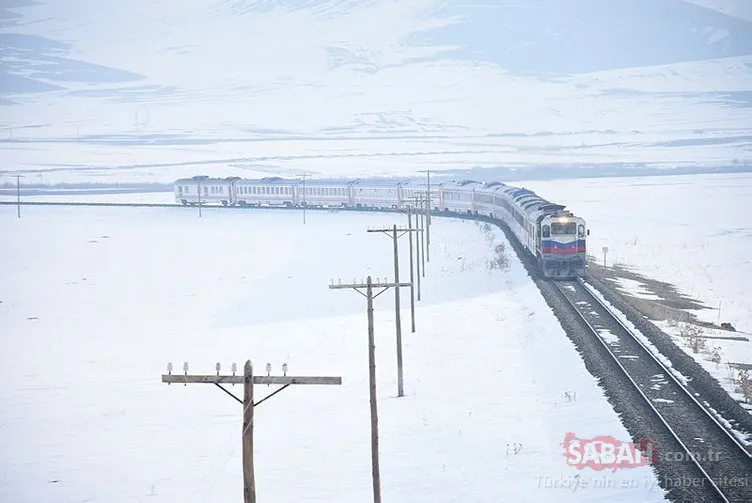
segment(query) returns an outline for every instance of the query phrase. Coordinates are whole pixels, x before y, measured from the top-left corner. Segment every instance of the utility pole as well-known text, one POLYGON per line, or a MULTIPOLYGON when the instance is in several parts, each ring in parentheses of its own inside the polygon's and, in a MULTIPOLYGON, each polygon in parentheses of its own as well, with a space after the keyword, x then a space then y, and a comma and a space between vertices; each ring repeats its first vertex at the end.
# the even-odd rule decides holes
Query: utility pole
MULTIPOLYGON (((398 397, 404 396, 403 387, 402 360, 402 345, 400 289, 395 287, 395 315, 396 335, 397 355, 398 377, 398 397)), ((395 283, 399 283, 399 263, 398 238, 406 234, 410 234, 415 231, 411 229, 397 229, 396 223, 391 229, 368 229, 367 232, 378 232, 386 235, 390 234, 393 241, 394 275, 394 279, 395 283)), ((415 332, 415 320, 414 303, 412 303, 411 308, 412 328, 412 332, 415 332)), ((412 291, 412 281, 410 284, 412 291)))
POLYGON ((17 216, 20 220, 21 216, 21 212, 20 195, 20 178, 24 177, 22 175, 15 175, 15 176, 17 180, 17 216))
MULTIPOLYGON (((244 498, 244 503, 256 503, 256 497, 253 450, 253 434, 254 408, 264 401, 283 390, 291 385, 340 385, 342 381, 341 377, 309 376, 287 376, 287 363, 282 364, 284 376, 254 376, 251 361, 247 360, 244 367, 244 373, 241 377, 236 375, 237 365, 232 363, 232 375, 220 375, 220 364, 216 363, 216 375, 188 375, 188 362, 183 363, 184 375, 172 375, 172 363, 167 364, 168 375, 162 374, 162 383, 205 384, 214 384, 224 392, 243 405, 243 418, 242 435, 244 498), (255 403, 253 389, 254 384, 281 385, 283 386, 255 403), (224 384, 244 384, 243 400, 241 400, 221 385, 224 384)), ((271 370, 271 365, 267 363, 267 375, 271 370)))
MULTIPOLYGON (((424 219, 424 212, 419 212, 419 220, 418 227, 421 231, 421 237, 419 249, 422 276, 425 277, 425 251, 426 249, 424 236, 427 234, 427 230, 425 226, 424 219)), ((427 201, 423 199, 420 200, 421 206, 427 201)), ((417 221, 417 214, 416 219, 417 221)))
MULTIPOLYGON (((420 239, 416 239, 416 245, 415 247, 416 251, 416 255, 415 260, 417 271, 416 277, 417 281, 417 300, 420 301, 421 299, 421 291, 420 284, 421 280, 420 253, 420 239)), ((416 230, 422 232, 418 225, 418 213, 416 212, 415 216, 416 230)), ((411 222, 412 218, 410 212, 408 207, 408 218, 411 222)))
POLYGON ((305 211, 306 203, 305 198, 306 194, 305 181, 305 173, 303 173, 303 205, 302 203, 303 209, 303 225, 305 225, 305 211))
POLYGON ((427 177, 426 212, 426 262, 430 262, 430 233, 431 217, 430 213, 431 203, 430 175, 430 174, 430 170, 426 169, 427 177))
MULTIPOLYGON (((418 229, 413 229, 412 224, 412 208, 408 204, 407 208, 408 224, 409 250, 410 262, 410 295, 412 323, 412 332, 415 332, 415 318, 414 314, 415 306, 415 290, 414 286, 415 282, 414 278, 413 253, 413 239, 412 232, 422 232, 418 229)), ((418 273, 418 300, 420 300, 420 276, 418 273)))
POLYGON ((306 222, 306 175, 307 174, 303 173, 300 175, 302 178, 302 199, 300 203, 301 203, 303 219, 303 223, 305 226, 306 222))
POLYGON ((199 218, 203 217, 202 216, 201 201, 201 187, 200 182, 208 178, 208 176, 204 175, 198 175, 193 177, 193 180, 197 181, 198 199, 198 204, 199 218))
POLYGON ((371 452, 373 495, 373 503, 381 503, 380 474, 378 452, 378 419, 376 395, 375 362, 375 344, 373 310, 373 299, 390 288, 397 288, 410 286, 406 283, 374 282, 369 275, 366 283, 336 284, 332 283, 328 288, 333 289, 353 289, 367 298, 367 303, 369 375, 371 430, 371 452), (382 289, 377 294, 373 293, 373 288, 382 289), (365 288, 365 294, 360 290, 365 288))

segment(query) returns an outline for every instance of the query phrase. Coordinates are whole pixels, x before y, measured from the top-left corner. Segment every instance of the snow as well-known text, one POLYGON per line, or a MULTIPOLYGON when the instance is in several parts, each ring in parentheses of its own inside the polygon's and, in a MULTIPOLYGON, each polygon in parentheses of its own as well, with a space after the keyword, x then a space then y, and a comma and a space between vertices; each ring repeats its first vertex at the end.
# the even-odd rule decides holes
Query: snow
POLYGON ((643 299, 650 300, 663 300, 661 297, 650 293, 646 288, 644 284, 638 281, 632 280, 625 278, 617 278, 616 281, 619 289, 632 296, 643 299))
POLYGON ((695 352, 692 348, 688 339, 681 334, 682 328, 680 324, 665 321, 655 323, 665 332, 671 335, 675 343, 698 362, 706 371, 714 377, 729 394, 733 398, 752 411, 752 407, 744 401, 744 397, 735 381, 738 377, 739 364, 748 365, 752 360, 752 346, 747 335, 721 330, 706 328, 701 328, 701 335, 705 341, 704 347, 695 352), (713 361, 716 353, 718 361, 713 361))
POLYGON ((703 302, 707 309, 697 312, 704 321, 717 322, 719 301, 721 305, 721 321, 730 321, 740 331, 752 332, 752 261, 748 255, 752 235, 745 211, 740 211, 752 190, 752 174, 732 175, 690 175, 535 181, 514 183, 532 190, 545 198, 567 205, 568 209, 586 218, 591 232, 588 245, 591 254, 602 264, 601 247, 608 246, 607 265, 623 264, 650 278, 671 283, 682 293, 703 302))
POLYGON ((597 329, 598 333, 601 338, 605 342, 610 345, 618 344, 620 338, 614 334, 607 329, 597 329))
POLYGON ((728 15, 738 17, 752 22, 752 7, 747 0, 684 0, 684 1, 702 6, 708 8, 713 9, 728 15))
POLYGON ((655 347, 650 340, 629 321, 623 313, 614 307, 611 303, 606 300, 600 292, 595 289, 592 285, 585 283, 585 287, 613 314, 617 317, 620 322, 632 333, 637 341, 643 346, 670 372, 684 385, 686 386, 691 379, 687 378, 678 370, 674 368, 672 362, 655 347))
MULTIPOLYGON (((102 193, 91 193, 95 190, 93 188, 88 194, 86 190, 80 192, 76 189, 71 189, 69 193, 58 193, 50 194, 38 193, 26 195, 22 193, 21 198, 22 202, 52 202, 63 203, 67 202, 86 203, 134 203, 157 204, 176 204, 174 192, 145 192, 141 193, 125 192, 114 193, 110 191, 100 189, 102 193)), ((7 193, 9 194, 0 194, 0 201, 17 202, 17 194, 7 193)), ((55 188, 55 193, 59 190, 55 188)))
MULTIPOLYGON (((52 181, 118 179, 124 169, 143 180, 166 181, 183 176, 196 165, 203 170, 233 170, 233 174, 310 172, 323 175, 394 174, 420 169, 446 170, 478 167, 621 163, 684 167, 728 165, 745 160, 751 129, 748 92, 752 87, 752 56, 739 51, 745 47, 744 23, 677 28, 680 37, 688 30, 707 30, 707 47, 733 40, 740 49, 715 51, 705 57, 673 56, 669 62, 583 72, 517 71, 473 55, 463 59, 454 53, 466 43, 417 43, 417 39, 443 28, 462 25, 472 33, 473 3, 456 2, 453 12, 438 0, 349 2, 335 0, 270 7, 267 2, 238 3, 203 0, 185 0, 179 10, 144 0, 113 7, 75 0, 65 3, 41 2, 12 10, 20 19, 1 28, 9 37, 9 54, 3 61, 12 66, 12 76, 59 87, 46 93, 3 93, 2 153, 6 166, 35 175, 41 170, 52 181)), ((665 15, 646 3, 640 20, 653 22, 665 15)), ((610 47, 607 40, 565 60, 588 60, 593 47, 610 47)), ((515 26, 534 38, 544 20, 529 26, 515 26)), ((708 7, 726 12, 744 10, 702 0, 708 7)), ((513 55, 515 50, 502 51, 491 33, 491 52, 513 55)), ((560 7, 530 5, 547 13, 560 7)), ((565 14, 577 16, 577 9, 563 9, 565 14)), ((626 47, 627 54, 637 54, 635 47, 626 47)))
MULTIPOLYGON (((606 300, 603 295, 589 284, 585 282, 585 287, 596 297, 600 300, 607 309, 618 318, 621 323, 632 333, 636 340, 650 352, 680 383, 686 387, 691 379, 684 375, 678 370, 674 368, 672 363, 669 358, 664 355, 651 343, 649 339, 630 322, 625 315, 606 300)), ((733 424, 716 410, 709 406, 708 402, 704 402, 705 407, 711 412, 716 419, 722 423, 731 433, 745 445, 752 445, 752 436, 744 433, 735 428, 733 424)), ((721 382, 728 390, 729 384, 721 382)), ((697 356, 693 355, 698 362, 697 356)))
MULTIPOLYGON (((0 354, 0 467, 0 500, 21 503, 39 501, 228 501, 241 499, 240 439, 241 407, 213 386, 162 384, 159 378, 171 361, 178 374, 187 360, 190 373, 213 373, 217 361, 227 373, 231 363, 251 358, 258 370, 270 361, 276 374, 286 361, 291 375, 342 375, 342 386, 293 386, 258 406, 255 422, 256 481, 259 498, 272 501, 367 501, 371 495, 365 300, 355 292, 328 290, 330 281, 392 276, 390 245, 382 236, 366 234, 365 228, 396 223, 393 215, 309 212, 304 226, 299 211, 226 211, 205 209, 201 220, 191 208, 24 207, 23 217, 17 220, 13 206, 0 206, 0 233, 7 238, 0 252, 4 273, 0 288, 0 335, 4 349, 0 354)), ((375 300, 375 315, 382 488, 385 501, 498 501, 500 497, 516 501, 662 501, 653 471, 646 467, 603 474, 567 467, 561 444, 567 431, 584 438, 608 434, 627 441, 628 434, 515 256, 508 271, 487 268, 494 243, 504 239, 498 230, 488 240, 475 223, 435 218, 431 234, 431 255, 416 312, 416 333, 410 333, 408 293, 401 295, 406 397, 396 399, 393 298, 390 291, 375 300), (575 491, 567 483, 586 479, 592 483, 575 491)), ((406 241, 401 238, 401 280, 407 276, 406 241)), ((256 386, 257 400, 275 388, 256 386)))

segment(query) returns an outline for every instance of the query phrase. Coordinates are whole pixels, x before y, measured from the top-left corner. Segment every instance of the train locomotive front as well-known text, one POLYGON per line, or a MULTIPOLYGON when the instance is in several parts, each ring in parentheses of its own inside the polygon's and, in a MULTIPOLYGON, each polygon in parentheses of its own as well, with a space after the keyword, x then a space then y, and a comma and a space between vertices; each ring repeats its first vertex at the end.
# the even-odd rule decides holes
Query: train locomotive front
POLYGON ((574 216, 568 212, 544 215, 540 220, 540 244, 538 248, 538 263, 540 270, 544 277, 549 278, 560 279, 585 276, 586 258, 586 229, 584 219, 574 216))

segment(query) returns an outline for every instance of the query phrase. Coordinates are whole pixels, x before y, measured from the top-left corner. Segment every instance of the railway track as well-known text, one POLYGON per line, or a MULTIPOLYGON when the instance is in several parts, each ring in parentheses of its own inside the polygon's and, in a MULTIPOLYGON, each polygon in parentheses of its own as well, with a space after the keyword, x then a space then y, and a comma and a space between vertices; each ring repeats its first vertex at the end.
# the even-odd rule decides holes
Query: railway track
POLYGON ((661 453, 658 445, 657 456, 661 463, 690 463, 703 477, 702 485, 717 497, 717 501, 730 502, 752 502, 752 455, 749 449, 705 407, 697 399, 684 383, 686 378, 665 363, 650 350, 649 346, 634 333, 598 298, 583 280, 573 281, 558 281, 553 283, 561 296, 603 346, 614 361, 613 367, 624 374, 670 435, 682 448, 683 452, 661 453))
MULTIPOLYGON (((21 201, 21 206, 70 206, 93 207, 143 207, 166 208, 183 208, 187 210, 198 211, 198 206, 183 205, 178 203, 135 203, 113 202, 74 202, 52 201, 21 201)), ((302 211, 302 207, 294 206, 226 206, 216 204, 202 204, 202 210, 209 210, 217 209, 224 210, 287 210, 302 211)), ((403 210, 388 208, 329 207, 307 206, 305 211, 352 211, 361 212, 365 211, 372 212, 403 212, 403 210)), ((18 205, 17 201, 0 201, 0 205, 7 205, 14 206, 18 205)))

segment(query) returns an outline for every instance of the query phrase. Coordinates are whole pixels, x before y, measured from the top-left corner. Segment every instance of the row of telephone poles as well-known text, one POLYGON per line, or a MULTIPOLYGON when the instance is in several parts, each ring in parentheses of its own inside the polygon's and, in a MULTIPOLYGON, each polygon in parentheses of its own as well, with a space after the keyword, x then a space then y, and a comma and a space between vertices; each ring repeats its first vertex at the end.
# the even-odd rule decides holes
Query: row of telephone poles
MULTIPOLYGON (((415 198, 415 213, 411 204, 407 206, 408 226, 400 228, 395 224, 390 228, 367 229, 368 233, 381 233, 391 238, 394 261, 394 281, 373 281, 369 275, 365 282, 344 284, 340 282, 329 284, 329 289, 353 289, 365 297, 367 302, 370 419, 371 423, 371 453, 373 496, 374 503, 381 503, 380 474, 378 448, 378 414, 376 394, 375 353, 375 332, 373 312, 373 300, 389 289, 395 289, 395 320, 398 376, 397 391, 399 397, 404 397, 400 288, 410 288, 411 332, 415 332, 415 280, 417 276, 417 301, 421 300, 420 278, 425 276, 426 262, 430 262, 430 172, 427 171, 427 182, 425 194, 418 194, 415 198), (399 275, 399 255, 398 238, 408 235, 410 262, 410 282, 401 282, 399 275), (413 234, 417 234, 415 254, 413 248, 413 234), (413 214, 415 218, 415 227, 413 227, 413 214)), ((243 405, 242 440, 244 503, 256 503, 253 443, 253 429, 254 408, 291 385, 339 385, 343 382, 341 376, 287 376, 287 363, 283 364, 283 375, 272 376, 270 363, 266 366, 267 376, 254 375, 252 361, 246 360, 242 375, 236 375, 237 367, 233 363, 231 375, 220 375, 220 363, 216 364, 216 375, 188 375, 188 363, 183 364, 183 374, 172 374, 172 364, 168 364, 168 373, 162 375, 162 382, 168 384, 213 384, 243 405), (282 386, 259 401, 254 403, 253 386, 259 384, 282 386), (243 384, 244 391, 242 400, 223 387, 223 384, 243 384)))
MULTIPOLYGON (((369 229, 368 232, 379 232, 391 235, 393 242, 394 266, 394 282, 373 282, 369 275, 365 283, 339 284, 331 284, 329 289, 340 289, 349 288, 355 290, 366 298, 367 306, 369 374, 369 392, 371 431, 371 455, 373 503, 381 503, 380 468, 378 450, 379 441, 378 428, 378 411, 376 394, 374 321, 373 316, 373 299, 392 287, 395 292, 395 314, 398 397, 404 397, 400 301, 399 290, 403 287, 409 287, 411 291, 411 305, 412 331, 415 332, 414 304, 412 236, 413 232, 418 233, 420 237, 416 262, 423 265, 421 273, 425 277, 425 263, 430 261, 430 172, 427 170, 427 182, 425 194, 419 194, 415 199, 417 208, 423 206, 424 212, 418 211, 416 215, 416 229, 412 228, 412 210, 409 204, 407 209, 408 221, 408 229, 398 229, 396 225, 389 229, 369 229), (399 257, 397 239, 405 234, 409 235, 411 279, 409 283, 399 282, 399 257), (423 251, 425 251, 425 262, 424 261, 423 251), (374 294, 374 289, 379 290, 374 294)), ((418 287, 418 300, 420 300, 420 287, 418 287)), ((419 272, 418 277, 418 286, 421 276, 419 272)))

